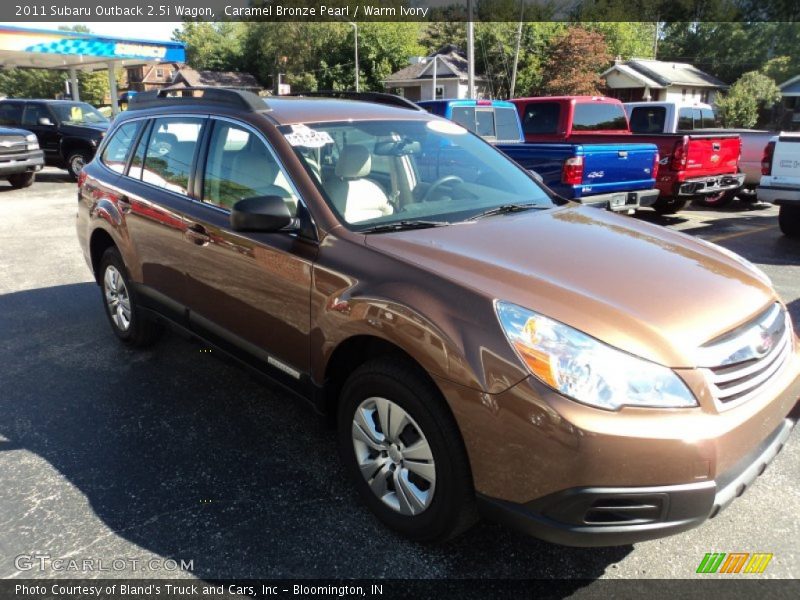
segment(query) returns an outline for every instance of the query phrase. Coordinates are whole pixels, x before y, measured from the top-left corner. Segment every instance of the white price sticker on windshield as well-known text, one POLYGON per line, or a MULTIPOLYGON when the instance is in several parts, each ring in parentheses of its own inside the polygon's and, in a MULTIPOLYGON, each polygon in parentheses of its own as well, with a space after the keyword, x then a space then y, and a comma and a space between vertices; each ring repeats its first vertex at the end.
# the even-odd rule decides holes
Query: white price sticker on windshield
POLYGON ((317 148, 334 143, 333 138, 327 132, 321 131, 316 131, 302 124, 300 125, 291 125, 292 132, 285 134, 285 137, 292 146, 298 146, 312 148, 317 148))

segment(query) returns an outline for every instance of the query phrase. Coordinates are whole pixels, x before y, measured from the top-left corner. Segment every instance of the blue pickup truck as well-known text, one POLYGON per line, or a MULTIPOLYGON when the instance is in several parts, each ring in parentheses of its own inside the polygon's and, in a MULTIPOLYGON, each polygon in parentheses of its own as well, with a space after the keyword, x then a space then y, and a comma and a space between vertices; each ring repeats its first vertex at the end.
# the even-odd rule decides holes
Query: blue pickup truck
MULTIPOLYGON (((493 100, 460 100, 446 99, 418 102, 420 106, 432 113, 451 119, 490 142, 520 165, 536 174, 555 193, 565 198, 618 212, 632 212, 639 208, 652 206, 660 193, 655 187, 659 155, 655 144, 629 143, 569 143, 557 139, 534 143, 526 143, 517 107, 510 102, 493 100)), ((626 121, 617 125, 628 129, 626 121)), ((598 114, 596 119, 602 119, 604 115, 598 114)), ((542 119, 547 115, 537 115, 542 119)))

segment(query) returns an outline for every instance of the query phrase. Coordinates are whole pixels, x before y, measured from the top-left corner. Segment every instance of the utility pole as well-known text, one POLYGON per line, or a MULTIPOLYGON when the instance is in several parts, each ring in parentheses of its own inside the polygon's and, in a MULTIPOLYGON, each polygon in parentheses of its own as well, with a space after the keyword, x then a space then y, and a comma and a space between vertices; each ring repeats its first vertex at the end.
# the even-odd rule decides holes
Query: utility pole
POLYGON ((468 98, 473 99, 475 98, 475 89, 474 56, 474 33, 473 10, 473 0, 467 0, 467 43, 468 79, 468 98))
POLYGON ((657 56, 659 36, 659 17, 657 14, 657 19, 655 23, 654 41, 653 48, 653 59, 657 61, 657 56))
POLYGON ((357 23, 348 21, 348 23, 354 27, 354 51, 355 73, 355 92, 357 93, 360 91, 359 86, 359 66, 358 43, 358 27, 357 23))
POLYGON ((515 91, 519 54, 520 50, 523 21, 524 7, 524 0, 520 0, 520 16, 518 24, 515 51, 512 70, 512 75, 510 85, 509 96, 513 99, 515 95, 515 91))

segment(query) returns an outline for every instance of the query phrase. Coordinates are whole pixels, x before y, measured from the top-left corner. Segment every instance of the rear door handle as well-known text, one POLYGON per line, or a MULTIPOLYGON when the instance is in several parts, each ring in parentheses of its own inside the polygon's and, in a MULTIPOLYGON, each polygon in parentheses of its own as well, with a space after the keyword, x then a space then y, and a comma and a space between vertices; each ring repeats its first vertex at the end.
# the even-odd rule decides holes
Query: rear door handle
POLYGON ((185 238, 196 245, 200 246, 204 246, 208 245, 211 239, 204 227, 198 224, 192 224, 184 231, 185 238))

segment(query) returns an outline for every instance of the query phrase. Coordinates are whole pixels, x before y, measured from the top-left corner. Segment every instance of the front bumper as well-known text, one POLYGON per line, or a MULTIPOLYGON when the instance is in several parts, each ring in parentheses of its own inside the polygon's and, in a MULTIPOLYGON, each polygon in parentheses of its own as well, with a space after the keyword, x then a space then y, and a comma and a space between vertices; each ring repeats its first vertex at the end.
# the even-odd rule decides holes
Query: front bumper
POLYGON ((37 171, 42 169, 44 165, 44 155, 42 150, 32 151, 22 156, 17 156, 12 158, 0 156, 0 177, 31 171, 37 171))
POLYGON ((608 209, 614 212, 623 212, 651 206, 655 203, 659 195, 659 189, 648 189, 646 190, 625 191, 589 196, 576 199, 576 201, 585 205, 608 209))
POLYGON ((738 189, 744 184, 745 178, 745 174, 741 173, 729 174, 695 178, 686 180, 678 184, 678 191, 677 195, 681 197, 689 197, 715 194, 721 192, 738 189))
POLYGON ((506 524, 539 538, 555 543, 574 546, 598 546, 621 545, 675 534, 692 528, 717 515, 749 487, 783 448, 795 424, 793 419, 785 419, 762 444, 749 453, 735 468, 713 481, 665 486, 608 488, 602 487, 588 487, 565 490, 526 504, 518 504, 484 496, 478 496, 482 514, 493 520, 506 524))

